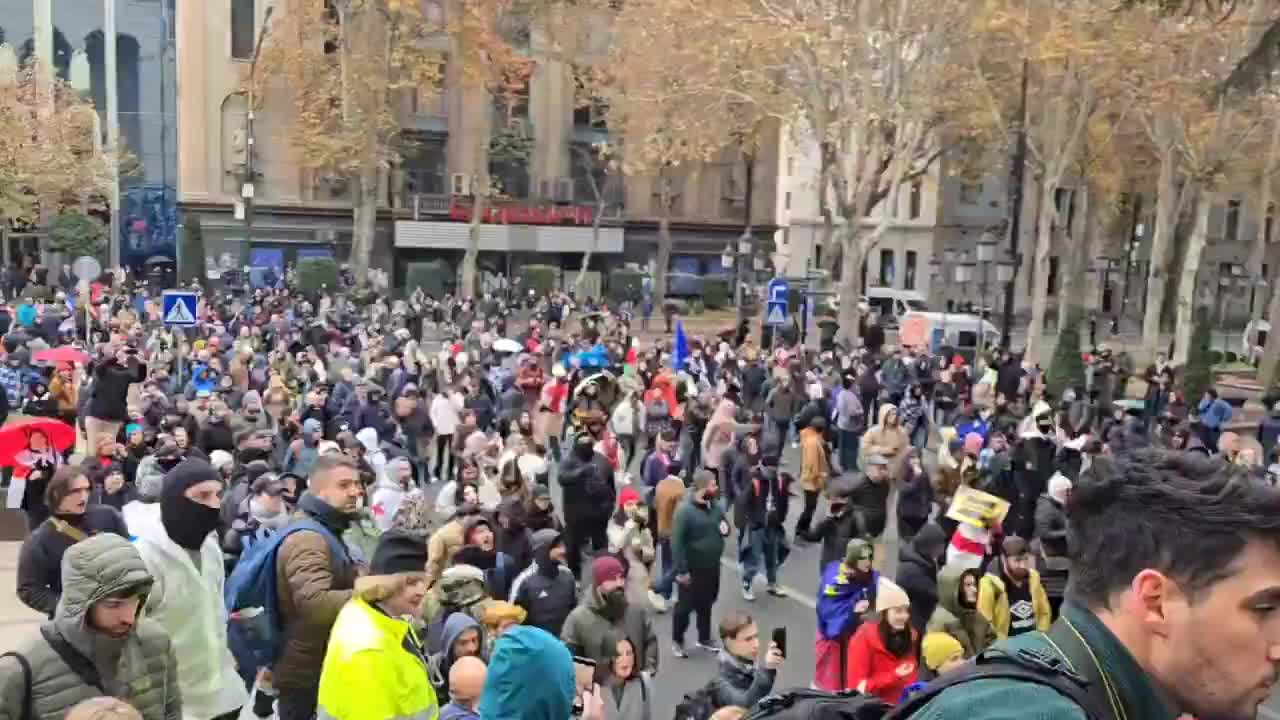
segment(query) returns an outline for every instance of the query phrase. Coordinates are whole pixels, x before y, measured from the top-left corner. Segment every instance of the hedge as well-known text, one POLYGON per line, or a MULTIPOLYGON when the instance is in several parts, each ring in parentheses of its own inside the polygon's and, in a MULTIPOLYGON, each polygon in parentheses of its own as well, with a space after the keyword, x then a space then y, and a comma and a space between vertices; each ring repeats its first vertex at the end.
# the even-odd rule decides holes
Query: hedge
POLYGON ((405 295, 412 294, 416 289, 421 288, 423 292, 435 298, 440 298, 444 296, 452 284, 454 273, 444 261, 438 259, 425 262, 411 262, 406 264, 405 295))
POLYGON ((703 281, 703 300, 707 308, 714 310, 723 309, 730 306, 731 295, 730 282, 726 277, 706 277, 703 281))
POLYGON ((526 265, 519 270, 522 291, 527 294, 531 288, 539 296, 544 295, 555 289, 559 289, 557 269, 551 266, 543 265, 526 265))
POLYGON ((319 292, 321 288, 327 286, 331 291, 337 289, 339 285, 339 267, 334 259, 326 257, 307 257, 299 260, 297 267, 297 284, 300 291, 309 294, 319 292))
POLYGON ((611 271, 606 277, 607 285, 605 295, 611 302, 616 304, 627 300, 640 301, 643 294, 643 281, 647 274, 639 271, 626 268, 611 271))

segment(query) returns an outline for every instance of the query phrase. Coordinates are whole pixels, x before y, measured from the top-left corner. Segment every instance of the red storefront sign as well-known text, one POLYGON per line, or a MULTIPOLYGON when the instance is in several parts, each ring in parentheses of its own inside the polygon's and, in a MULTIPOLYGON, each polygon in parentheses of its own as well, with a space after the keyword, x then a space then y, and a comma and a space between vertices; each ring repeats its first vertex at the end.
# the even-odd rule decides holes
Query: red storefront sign
MULTIPOLYGON (((532 206, 528 205, 499 205, 485 210, 482 222, 491 224, 558 225, 579 225, 588 226, 593 223, 593 208, 588 206, 562 205, 532 206)), ((472 205, 462 204, 455 201, 451 203, 449 216, 452 221, 469 222, 472 218, 472 205)))

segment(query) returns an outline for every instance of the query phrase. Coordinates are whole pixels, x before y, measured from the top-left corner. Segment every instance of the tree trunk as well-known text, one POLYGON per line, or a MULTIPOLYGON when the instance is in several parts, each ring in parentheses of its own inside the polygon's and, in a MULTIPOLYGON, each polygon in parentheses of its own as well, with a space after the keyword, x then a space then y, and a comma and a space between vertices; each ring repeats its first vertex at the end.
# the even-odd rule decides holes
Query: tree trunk
POLYGON ((1070 228, 1066 244, 1067 252, 1066 261, 1059 270, 1059 298, 1057 328, 1059 334, 1067 325, 1073 311, 1083 308, 1087 276, 1089 271, 1088 266, 1094 239, 1094 223, 1096 216, 1090 188, 1086 183, 1073 198, 1076 203, 1074 227, 1070 228))
POLYGON ((1266 255, 1266 246, 1269 240, 1267 236, 1269 210, 1271 202, 1272 184, 1272 177, 1276 169, 1277 155, 1280 150, 1280 121, 1272 120, 1272 134, 1262 176, 1259 183, 1257 216, 1259 220, 1248 267, 1252 286, 1253 300, 1251 310, 1251 319, 1255 327, 1263 315, 1263 307, 1266 302, 1266 294, 1270 287, 1261 285, 1258 280, 1267 280, 1261 271, 1266 255))
POLYGON ((358 284, 365 284, 370 266, 376 229, 379 178, 376 165, 366 165, 353 179, 353 233, 349 264, 358 284))
POLYGON ((670 262, 673 243, 670 230, 669 212, 664 211, 658 222, 658 247, 653 287, 653 306, 661 312, 667 291, 667 268, 670 262))
POLYGON ((1048 303, 1047 288, 1054 222, 1057 217, 1054 197, 1057 186, 1057 180, 1053 178, 1046 178, 1041 190, 1041 211, 1038 218, 1037 239, 1033 258, 1032 297, 1031 316, 1026 340, 1024 357, 1031 362, 1038 362, 1042 354, 1043 335, 1048 303))
MULTIPOLYGON (((592 224, 592 245, 584 252, 580 269, 574 283, 574 293, 580 296, 581 290, 593 253, 599 247, 602 216, 605 209, 603 198, 598 196, 592 224)), ((603 295, 603 286, 601 290, 603 295)))
MULTIPOLYGON (((487 212, 487 192, 475 192, 473 187, 473 194, 472 215, 469 223, 467 247, 459 268, 459 279, 460 297, 467 298, 476 298, 475 289, 481 228, 483 215, 487 212)), ((485 180, 486 187, 488 182, 487 174, 485 180)))
POLYGON ((838 285, 840 298, 838 317, 838 338, 845 347, 851 349, 856 346, 859 335, 860 312, 859 303, 861 295, 860 281, 865 253, 862 248, 862 234, 855 222, 841 227, 841 277, 838 285))
POLYGON ((1196 291, 1196 281, 1202 253, 1206 244, 1211 202, 1206 193, 1201 192, 1197 195, 1194 208, 1194 224, 1182 265, 1178 291, 1173 362, 1175 366, 1185 366, 1188 360, 1190 340, 1195 321, 1196 291))
POLYGON ((1277 379, 1277 371, 1280 367, 1280 290, 1273 290, 1267 310, 1267 319, 1271 327, 1260 360, 1258 372, 1258 379, 1264 390, 1270 389, 1277 379))
MULTIPOLYGON (((1147 295, 1142 327, 1142 337, 1139 360, 1141 366, 1151 364, 1159 351, 1162 320, 1166 291, 1166 280, 1169 272, 1170 252, 1179 213, 1180 197, 1175 181, 1177 161, 1173 144, 1170 142, 1160 149, 1159 172, 1157 182, 1156 216, 1149 255, 1147 275, 1147 295)), ((1158 132, 1169 123, 1162 118, 1156 118, 1158 132)))

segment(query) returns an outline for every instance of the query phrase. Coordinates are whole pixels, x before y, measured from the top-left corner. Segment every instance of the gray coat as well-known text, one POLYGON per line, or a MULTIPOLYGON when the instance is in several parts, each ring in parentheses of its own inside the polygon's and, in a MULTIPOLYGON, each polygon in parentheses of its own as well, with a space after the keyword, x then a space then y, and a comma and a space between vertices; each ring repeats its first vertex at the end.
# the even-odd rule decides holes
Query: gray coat
MULTIPOLYGON (((56 631, 85 658, 91 658, 106 692, 124 700, 140 711, 144 720, 181 720, 181 699, 177 677, 177 664, 168 638, 157 624, 143 617, 124 639, 111 638, 88 627, 87 616, 92 606, 110 595, 135 589, 145 592, 153 581, 135 546, 115 534, 102 534, 83 540, 66 551, 62 565, 63 592, 53 620, 45 624, 41 632, 56 631)), ((41 635, 34 636, 17 649, 32 666, 32 707, 35 720, 60 720, 75 704, 105 694, 82 680, 41 635)), ((0 720, 20 720, 26 690, 23 673, 14 657, 0 658, 0 720)))

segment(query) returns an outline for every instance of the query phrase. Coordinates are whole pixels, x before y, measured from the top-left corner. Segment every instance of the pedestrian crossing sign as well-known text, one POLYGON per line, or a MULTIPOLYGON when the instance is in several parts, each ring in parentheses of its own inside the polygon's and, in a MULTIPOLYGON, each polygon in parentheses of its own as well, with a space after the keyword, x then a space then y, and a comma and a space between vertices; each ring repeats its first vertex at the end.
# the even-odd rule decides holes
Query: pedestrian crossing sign
POLYGON ((166 292, 163 296, 162 310, 163 322, 168 326, 191 327, 197 325, 197 295, 192 292, 166 292))
POLYGON ((774 301, 770 301, 767 306, 765 321, 767 325, 777 326, 786 324, 787 314, 787 310, 785 301, 780 302, 774 301))

